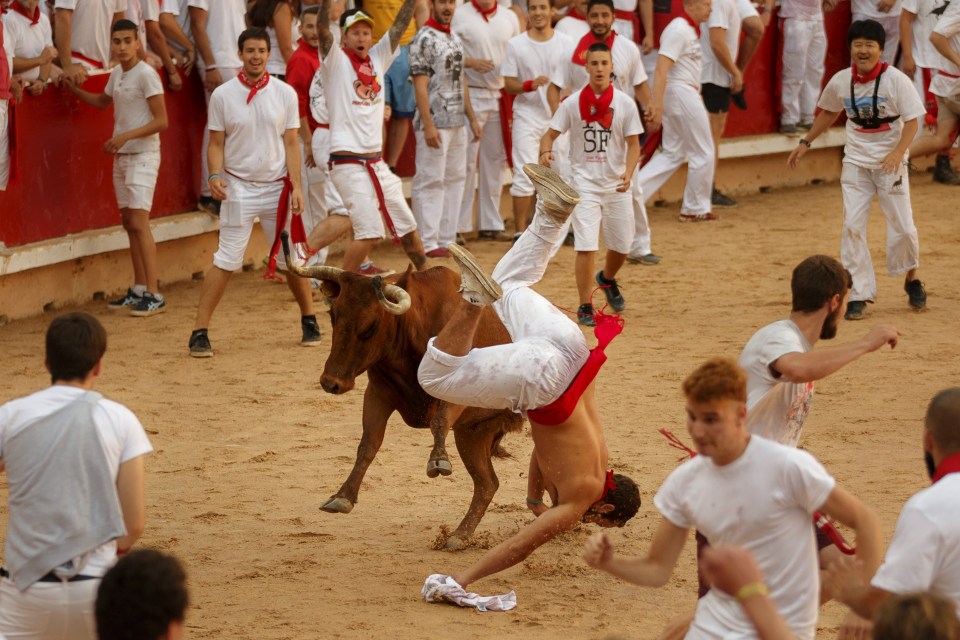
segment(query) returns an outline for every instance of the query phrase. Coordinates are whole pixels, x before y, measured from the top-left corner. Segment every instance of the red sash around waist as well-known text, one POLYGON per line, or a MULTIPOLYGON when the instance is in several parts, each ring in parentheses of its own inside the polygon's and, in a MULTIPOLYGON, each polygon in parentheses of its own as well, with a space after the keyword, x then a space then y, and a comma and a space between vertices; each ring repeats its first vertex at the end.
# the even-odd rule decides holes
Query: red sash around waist
POLYGON ((616 19, 632 22, 633 28, 634 42, 639 45, 641 42, 641 25, 638 14, 634 11, 622 10, 615 10, 614 14, 616 19))
POLYGON ((359 156, 337 155, 338 156, 331 155, 327 166, 332 169, 333 165, 344 164, 356 164, 364 166, 368 173, 372 182, 377 196, 379 208, 385 223, 391 234, 394 244, 400 244, 400 238, 396 230, 388 210, 380 181, 376 174, 374 164, 381 161, 380 155, 370 158, 366 158, 359 156))

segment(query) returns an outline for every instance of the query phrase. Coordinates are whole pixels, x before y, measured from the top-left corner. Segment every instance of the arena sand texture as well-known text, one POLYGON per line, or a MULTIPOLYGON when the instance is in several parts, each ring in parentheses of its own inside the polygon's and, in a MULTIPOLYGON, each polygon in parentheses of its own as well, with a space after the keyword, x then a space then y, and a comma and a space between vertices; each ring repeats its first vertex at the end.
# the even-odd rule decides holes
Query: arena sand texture
MULTIPOLYGON (((199 282, 166 287, 169 313, 145 320, 110 314, 99 301, 79 307, 101 317, 111 338, 98 390, 136 411, 157 450, 147 461, 147 529, 141 544, 177 554, 188 566, 193 603, 188 616, 189 637, 269 640, 285 638, 457 638, 655 638, 667 621, 694 607, 696 580, 692 537, 669 584, 661 590, 635 588, 588 568, 581 559, 582 544, 596 529, 585 524, 543 547, 521 565, 473 586, 483 594, 517 591, 518 607, 510 613, 485 613, 422 602, 419 591, 425 577, 469 563, 532 517, 524 505, 530 428, 503 441, 512 458, 494 462, 502 484, 469 549, 455 553, 433 550, 444 528, 453 529, 467 508, 472 484, 457 457, 449 478, 428 479, 424 473, 431 443, 428 431, 409 429, 394 415, 381 450, 362 485, 359 502, 350 515, 325 514, 318 507, 337 490, 352 466, 359 437, 364 378, 344 397, 325 394, 317 382, 329 349, 329 321, 321 315, 324 338, 320 348, 300 348, 297 310, 286 287, 261 281, 262 271, 236 273, 210 327, 216 358, 190 359, 186 348, 199 293, 199 282)), ((597 390, 613 466, 639 481, 644 503, 635 520, 611 534, 620 550, 644 553, 659 517, 651 498, 679 458, 656 429, 666 427, 688 441, 680 383, 693 367, 712 355, 734 356, 757 327, 788 315, 790 271, 798 261, 816 252, 838 256, 842 216, 839 184, 751 195, 712 224, 678 224, 676 206, 651 209, 655 251, 665 258, 659 267, 626 265, 619 280, 627 301, 625 333, 612 344, 597 390)), ((960 384, 960 290, 960 221, 956 189, 929 184, 929 176, 916 176, 912 188, 930 310, 921 314, 908 309, 901 279, 885 276, 883 216, 875 205, 869 229, 873 259, 881 270, 878 299, 861 322, 842 322, 837 342, 856 339, 877 323, 895 323, 902 331, 901 345, 866 356, 819 384, 801 444, 818 456, 838 480, 880 512, 887 542, 905 499, 928 484, 921 457, 922 417, 928 400, 940 388, 960 384)), ((42 337, 53 313, 0 327, 0 351, 6 370, 0 389, 2 401, 48 385, 42 362, 42 337)), ((576 308, 572 248, 563 248, 537 289, 560 306, 576 308)), ((845 609, 831 603, 822 609, 819 637, 832 638, 845 609)), ((491 269, 507 245, 472 242, 468 247, 491 269)), ((382 265, 404 269, 402 253, 384 246, 374 256, 382 265)))

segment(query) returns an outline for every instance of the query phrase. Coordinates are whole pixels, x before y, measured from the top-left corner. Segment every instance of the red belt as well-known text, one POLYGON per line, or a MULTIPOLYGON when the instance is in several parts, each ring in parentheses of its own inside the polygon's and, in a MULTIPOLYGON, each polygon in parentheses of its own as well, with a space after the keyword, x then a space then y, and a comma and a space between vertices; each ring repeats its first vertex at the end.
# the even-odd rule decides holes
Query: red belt
POLYGON ((328 124, 317 123, 317 128, 327 129, 328 130, 330 129, 330 125, 328 124))
POLYGON ((938 74, 947 77, 955 79, 960 79, 960 75, 955 75, 945 72, 941 70, 938 70, 938 74))
POLYGON ((379 155, 372 158, 365 158, 358 156, 331 155, 327 165, 331 170, 334 165, 343 164, 355 164, 364 166, 368 173, 375 189, 380 210, 384 220, 392 236, 394 244, 400 244, 400 238, 390 217, 383 192, 382 187, 373 165, 382 160, 379 155))
POLYGON ((615 10, 614 13, 616 19, 630 21, 633 26, 634 42, 639 45, 641 42, 641 24, 636 11, 620 10, 615 10))
POLYGON ((104 64, 100 62, 87 57, 82 54, 72 51, 71 53, 72 57, 76 58, 98 69, 103 69, 105 68, 104 64))

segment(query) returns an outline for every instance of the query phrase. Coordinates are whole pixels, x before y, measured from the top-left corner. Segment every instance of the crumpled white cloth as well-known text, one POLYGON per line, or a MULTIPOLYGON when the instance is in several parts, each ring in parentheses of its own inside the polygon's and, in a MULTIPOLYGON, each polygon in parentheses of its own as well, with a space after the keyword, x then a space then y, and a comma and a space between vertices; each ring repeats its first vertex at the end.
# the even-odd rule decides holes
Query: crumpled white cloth
POLYGON ((507 594, 491 596, 481 596, 475 593, 468 592, 462 587, 450 576, 442 574, 431 574, 425 581, 421 591, 426 603, 440 603, 444 602, 458 605, 462 607, 473 607, 480 611, 507 611, 516 607, 516 595, 513 590, 507 594))

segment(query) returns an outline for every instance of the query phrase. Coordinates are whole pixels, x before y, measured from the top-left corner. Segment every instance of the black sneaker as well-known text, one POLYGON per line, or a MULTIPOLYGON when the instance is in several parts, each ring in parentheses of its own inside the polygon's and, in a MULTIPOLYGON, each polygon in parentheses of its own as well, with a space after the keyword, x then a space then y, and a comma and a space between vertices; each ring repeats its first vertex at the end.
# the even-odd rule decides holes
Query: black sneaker
POLYGON ((220 217, 221 202, 210 196, 201 196, 198 201, 197 205, 198 209, 206 212, 215 217, 220 217))
POLYGON ((847 320, 861 320, 867 303, 863 301, 849 301, 846 310, 844 317, 847 320))
POLYGON ((711 198, 713 207, 720 208, 730 208, 738 206, 738 202, 720 192, 715 188, 713 188, 711 198))
POLYGON ((740 109, 746 111, 748 107, 745 98, 745 84, 739 93, 730 95, 731 102, 740 109))
POLYGON ((595 311, 591 303, 586 303, 580 305, 577 311, 577 315, 579 324, 590 327, 596 326, 596 322, 594 318, 595 311))
POLYGON ((904 289, 908 295, 908 301, 910 306, 917 310, 922 310, 926 308, 926 300, 927 298, 923 284, 919 279, 916 279, 905 282, 904 289))
POLYGON ((142 297, 137 305, 132 308, 130 312, 130 316, 141 317, 148 317, 165 312, 165 300, 147 291, 142 297))
POLYGON ((941 184, 952 185, 956 185, 960 184, 960 177, 955 174, 950 163, 949 157, 938 155, 936 161, 933 177, 933 181, 941 184))
POLYGON ((302 337, 300 345, 305 346, 319 346, 321 339, 321 334, 319 326, 315 316, 301 318, 302 337))
POLYGON ((603 275, 603 270, 596 272, 595 280, 602 289, 610 306, 617 312, 622 312, 625 307, 625 301, 619 289, 616 279, 610 280, 606 279, 603 275))
POLYGON ((190 356, 197 358, 205 358, 213 356, 212 346, 209 340, 206 328, 193 331, 190 338, 189 342, 190 356))
POLYGON ((571 230, 564 239, 563 244, 565 246, 575 246, 575 235, 571 230))
POLYGON ((137 295, 132 288, 129 288, 125 295, 117 299, 109 301, 107 305, 110 310, 120 310, 132 308, 139 304, 141 300, 141 296, 137 295))

